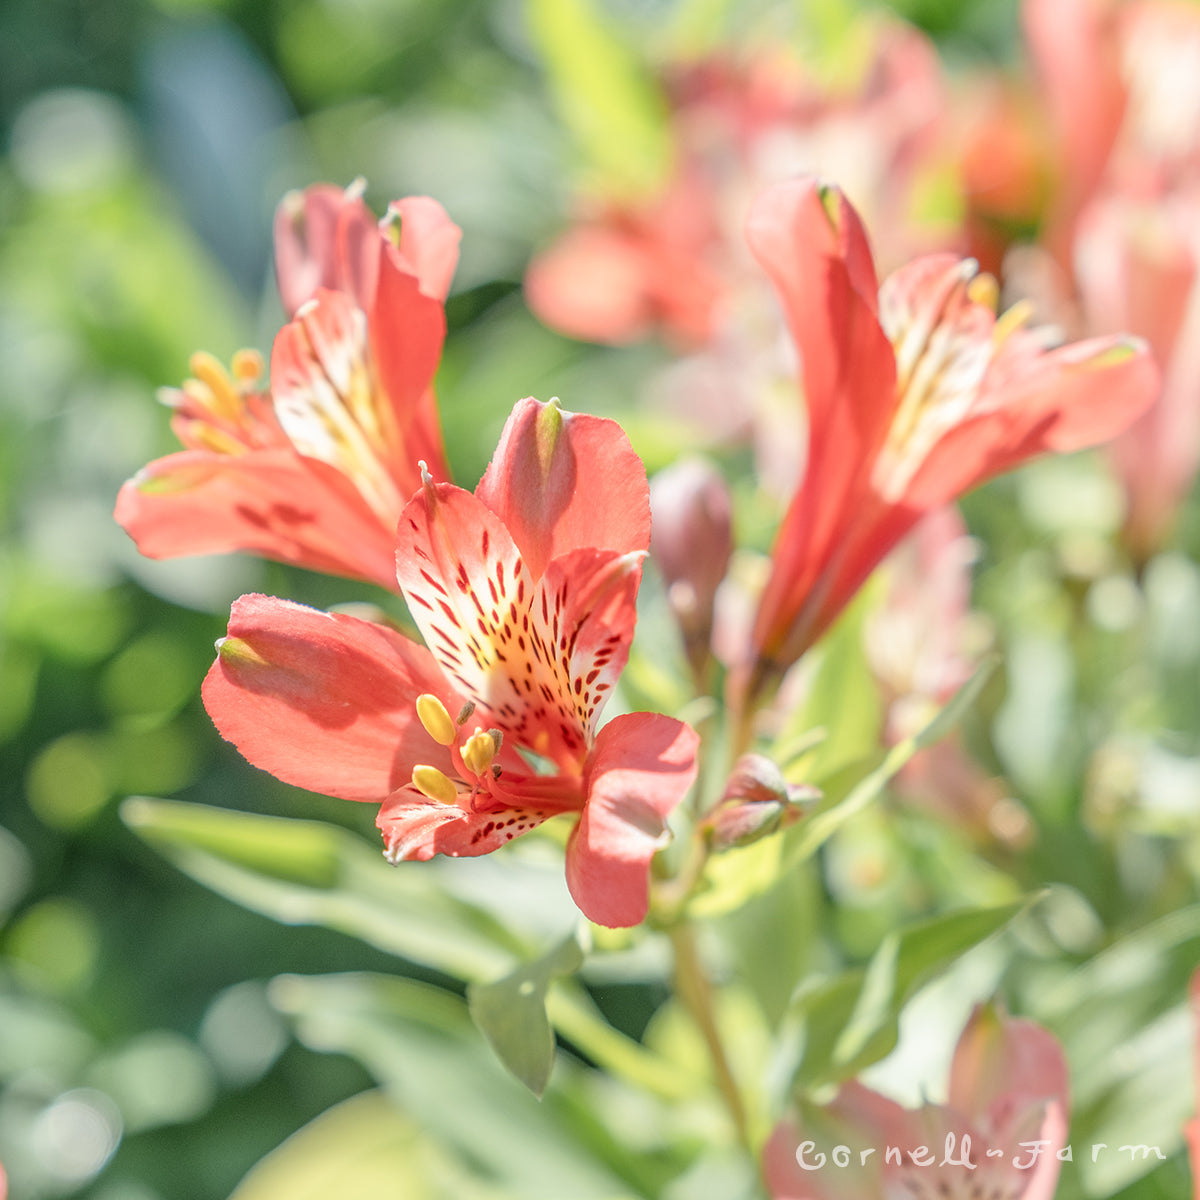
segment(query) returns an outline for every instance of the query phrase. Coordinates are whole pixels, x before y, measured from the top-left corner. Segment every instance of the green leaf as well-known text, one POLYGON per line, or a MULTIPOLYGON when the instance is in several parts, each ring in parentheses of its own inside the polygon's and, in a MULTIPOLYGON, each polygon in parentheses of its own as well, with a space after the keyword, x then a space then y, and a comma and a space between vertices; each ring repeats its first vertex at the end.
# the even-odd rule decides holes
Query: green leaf
POLYGON ((575 139, 596 187, 610 195, 632 199, 652 195, 663 186, 672 161, 666 102, 632 50, 615 35, 589 0, 528 0, 530 32, 546 66, 551 92, 561 117, 575 139))
POLYGON ((194 804, 137 797, 127 800, 120 811, 127 825, 188 875, 239 904, 288 924, 317 924, 344 932, 383 950, 464 980, 490 979, 530 953, 531 946, 482 909, 450 895, 437 884, 441 864, 406 864, 403 870, 388 866, 379 853, 347 830, 321 822, 260 815, 194 804))
POLYGON ((996 665, 996 660, 989 658, 980 664, 972 676, 922 730, 913 737, 898 744, 885 754, 881 761, 864 775, 859 775, 860 768, 857 764, 844 769, 825 784, 825 799, 811 816, 796 827, 790 836, 789 865, 811 855, 848 821, 875 801, 888 783, 918 751, 931 745, 956 725, 981 692, 996 665))
POLYGON ((867 966, 804 984, 793 999, 785 1027, 785 1041, 795 1040, 803 1047, 792 1075, 793 1083, 811 1088, 847 1079, 888 1054, 897 1043, 899 1013, 918 988, 951 965, 958 958, 1011 922, 1028 904, 1024 902, 959 911, 921 922, 886 937, 867 966))
POLYGON ((471 1180, 440 1145, 378 1091, 359 1094, 326 1111, 288 1139, 249 1172, 229 1200, 325 1200, 332 1196, 349 1196, 359 1200, 450 1200, 506 1200, 513 1195, 471 1180), (453 1179, 453 1190, 446 1185, 453 1179))
POLYGON ((820 785, 827 779, 878 750, 883 720, 879 690, 864 653, 863 625, 880 598, 880 586, 873 581, 862 592, 820 645, 818 667, 802 704, 790 715, 777 741, 777 747, 800 743, 806 738, 816 743, 810 751, 784 763, 789 779, 820 785), (823 729, 825 737, 814 736, 823 729))
POLYGON ((387 1090, 394 1101, 478 1180, 487 1180, 504 1195, 527 1200, 623 1200, 641 1193, 613 1174, 617 1164, 597 1159, 578 1133, 571 1107, 560 1094, 559 1075, 541 1102, 517 1086, 483 1044, 461 997, 406 979, 357 973, 315 977, 285 976, 274 980, 269 991, 274 1004, 293 1021, 298 1037, 313 1050, 348 1054, 362 1063, 387 1090))
POLYGON ((1065 976, 1051 972, 1049 985, 1033 986, 1025 1001, 1030 1014, 1059 1037, 1072 1067, 1072 1134, 1079 1142, 1110 1145, 1093 1163, 1089 1154, 1077 1166, 1085 1194, 1099 1198, 1114 1194, 1157 1167, 1159 1160, 1152 1154, 1147 1159, 1117 1150, 1121 1145, 1157 1144, 1168 1157, 1180 1147, 1184 1121, 1194 1113, 1193 1045, 1196 1034, 1185 999, 1190 978, 1200 960, 1200 904, 1177 910, 1125 936, 1065 976))
POLYGON ((546 1008, 547 989, 552 978, 573 973, 583 965, 585 954, 579 935, 575 933, 541 957, 490 983, 472 984, 467 993, 470 1014, 507 1069, 540 1098, 544 1093, 554 1061, 555 1037, 546 1008))

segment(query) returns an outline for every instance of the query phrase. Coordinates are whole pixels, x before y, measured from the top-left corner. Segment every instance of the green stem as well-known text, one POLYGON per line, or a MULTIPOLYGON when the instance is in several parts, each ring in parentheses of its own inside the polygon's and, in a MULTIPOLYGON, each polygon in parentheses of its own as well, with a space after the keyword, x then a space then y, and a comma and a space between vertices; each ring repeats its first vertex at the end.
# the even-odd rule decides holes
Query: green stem
POLYGON ((741 1143, 748 1151, 753 1152, 746 1110, 739 1087, 731 1069, 716 1020, 713 989, 699 955, 692 926, 686 922, 679 922, 668 931, 675 951, 676 993, 694 1019, 707 1046, 718 1086, 741 1143))
POLYGON ((695 1094, 697 1080, 613 1028, 602 1016, 581 986, 572 981, 560 980, 547 993, 547 1011, 554 1028, 591 1060, 615 1076, 667 1101, 677 1102, 695 1094))

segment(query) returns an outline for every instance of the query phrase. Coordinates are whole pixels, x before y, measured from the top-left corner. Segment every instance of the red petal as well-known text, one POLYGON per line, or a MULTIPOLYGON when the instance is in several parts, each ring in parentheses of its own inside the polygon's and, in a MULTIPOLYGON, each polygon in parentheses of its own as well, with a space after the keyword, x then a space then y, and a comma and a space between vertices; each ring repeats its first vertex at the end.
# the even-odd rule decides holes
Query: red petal
POLYGON ((1051 239, 1064 267, 1068 267, 1071 228, 1081 207, 1099 184, 1123 118, 1127 100, 1118 39, 1117 6, 1090 0, 1025 0, 1021 12, 1025 36, 1038 73, 1041 89, 1063 160, 1058 176, 1061 186, 1052 221, 1051 239))
POLYGON ((889 428, 895 402, 895 365, 892 348, 876 317, 877 285, 864 228, 853 208, 835 188, 824 188, 812 180, 798 180, 771 188, 756 200, 747 229, 749 244, 779 292, 801 359, 803 388, 809 427, 804 480, 789 508, 776 541, 772 572, 760 603, 754 638, 770 657, 778 654, 865 485, 866 473, 889 428))
POLYGON ((615 421, 584 414, 574 414, 527 397, 516 405, 502 433, 498 448, 476 491, 476 496, 504 522, 534 578, 541 576, 550 560, 576 549, 592 547, 625 552, 647 550, 650 534, 649 494, 644 466, 615 421))
MULTIPOLYGON (((604 703, 626 665, 636 623, 636 600, 641 577, 641 557, 589 549, 576 551, 550 562, 529 612, 542 630, 543 641, 553 649, 556 688, 567 698, 580 727, 589 741, 604 703), (543 610, 551 615, 549 620, 542 620, 543 610), (543 609, 540 598, 547 600, 543 609)), ((582 749, 568 738, 570 750, 582 749)))
POLYGON ((525 295, 530 308, 548 326, 577 339, 611 345, 626 345, 649 335, 655 314, 649 273, 651 265, 645 252, 630 235, 600 227, 582 227, 568 232, 531 262, 525 277, 525 295))
POLYGON ((328 183, 308 187, 302 194, 291 193, 277 208, 274 221, 275 269, 283 306, 289 317, 315 294, 318 287, 337 287, 339 282, 336 249, 336 232, 339 214, 345 202, 344 190, 328 183))
POLYGON ((415 698, 425 691, 450 699, 451 691, 427 650, 384 626, 259 595, 249 595, 234 602, 227 637, 203 685, 204 704, 222 736, 233 743, 250 762, 290 784, 351 800, 379 801, 410 780, 414 766, 425 763, 452 771, 449 752, 426 733, 415 712, 415 698))
POLYGON ((404 510, 397 532, 396 573, 411 613, 431 651, 463 694, 501 716, 505 707, 520 704, 520 694, 507 667, 518 660, 517 638, 526 632, 519 621, 535 592, 534 584, 502 522, 470 493, 449 484, 430 483, 416 494, 404 510))
POLYGON ((359 310, 370 313, 376 290, 383 239, 376 219, 362 199, 357 188, 348 189, 346 197, 338 216, 336 235, 337 273, 337 287, 351 298, 359 310))
POLYGON ((432 385, 442 351, 446 327, 442 303, 423 292, 418 277, 401 269, 390 253, 380 257, 379 277, 369 324, 371 354, 382 391, 389 400, 398 437, 389 463, 396 479, 405 481, 401 490, 407 497, 420 486, 419 461, 425 461, 430 472, 440 480, 448 477, 438 411, 432 385))
POLYGON ((476 856, 492 852, 556 814, 558 808, 488 808, 478 811, 428 800, 413 789, 407 788, 396 792, 384 802, 376 822, 384 837, 388 855, 393 861, 414 860, 424 861, 439 853, 451 856, 476 856))
POLYGON ((1070 452, 1105 442, 1124 430, 1156 400, 1160 382, 1159 371, 1142 343, 1134 339, 1106 338, 1071 344, 1049 353, 1038 354, 1028 345, 1029 334, 1011 336, 986 377, 977 413, 953 428, 933 447, 906 490, 904 503, 923 510, 944 503, 987 479, 1043 452, 1070 452))
POLYGON ((414 196, 391 203, 389 211, 400 217, 400 238, 398 247, 390 248, 388 253, 396 257, 397 265, 418 279, 422 293, 443 302, 449 292, 453 276, 458 263, 461 229, 451 221, 441 204, 429 197, 414 196))
POLYGON ((114 516, 146 556, 156 558, 236 552, 256 554, 315 570, 364 579, 395 591, 394 536, 342 474, 320 462, 303 459, 289 449, 227 455, 201 451, 184 451, 153 462, 120 489, 114 516))
POLYGON ((999 1137, 1010 1134, 1014 1137, 1029 1136, 1031 1132, 1016 1125, 1032 1111, 1053 1101, 1064 1114, 1069 1110, 1070 1094, 1067 1062, 1057 1039, 1045 1029, 1029 1021, 1005 1018, 989 1007, 978 1007, 957 1043, 951 1069, 948 1104, 955 1109, 985 1119, 985 1125, 999 1137))
POLYGON ((596 923, 612 927, 634 926, 644 919, 648 905, 648 875, 650 860, 669 838, 665 819, 684 797, 695 779, 698 736, 688 725, 661 714, 636 713, 618 716, 599 732, 589 764, 586 782, 587 798, 582 816, 568 843, 566 863, 567 882, 572 895, 583 914, 596 923))

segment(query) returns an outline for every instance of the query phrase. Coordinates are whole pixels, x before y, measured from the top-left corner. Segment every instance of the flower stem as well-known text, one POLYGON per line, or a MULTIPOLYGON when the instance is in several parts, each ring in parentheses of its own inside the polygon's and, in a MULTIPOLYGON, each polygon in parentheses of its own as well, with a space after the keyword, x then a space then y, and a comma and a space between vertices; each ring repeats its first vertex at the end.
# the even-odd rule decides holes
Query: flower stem
POLYGON ((739 1087, 729 1064, 715 1016, 713 988, 699 956, 693 928, 687 921, 681 921, 670 928, 669 932, 675 955, 676 992, 696 1023, 705 1041, 712 1063, 717 1083, 742 1145, 753 1154, 746 1110, 739 1087))
POLYGON ((575 982, 560 979, 547 993, 547 1011, 553 1027, 586 1056, 613 1075, 667 1101, 676 1102, 695 1094, 697 1081, 608 1024, 582 988, 575 982))

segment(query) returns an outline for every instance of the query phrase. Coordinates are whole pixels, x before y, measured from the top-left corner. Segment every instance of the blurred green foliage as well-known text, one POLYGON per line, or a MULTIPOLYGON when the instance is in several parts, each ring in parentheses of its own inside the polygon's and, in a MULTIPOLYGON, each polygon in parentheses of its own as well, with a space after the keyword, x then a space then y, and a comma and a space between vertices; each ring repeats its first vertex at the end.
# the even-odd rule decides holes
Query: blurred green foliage
MULTIPOLYGON (((523 308, 518 285, 527 257, 562 220, 577 183, 638 190, 662 171, 661 109, 640 53, 669 36, 699 46, 770 10, 795 23, 806 6, 707 0, 518 3, 426 0, 8 0, 0 16, 0 681, 0 1152, 16 1199, 63 1196, 102 1200, 299 1200, 306 1195, 731 1199, 756 1187, 720 1121, 698 1034, 668 993, 663 938, 597 944, 574 984, 554 979, 576 965, 553 955, 574 930, 555 855, 536 843, 498 863, 383 866, 367 809, 296 792, 251 769, 213 732, 197 694, 231 599, 255 587, 320 605, 367 599, 395 612, 399 601, 366 587, 249 561, 143 562, 109 518, 118 484, 173 443, 154 389, 182 378, 192 349, 267 348, 281 317, 268 266, 270 213, 285 188, 365 175, 376 207, 405 192, 435 194, 465 230, 440 389, 450 457, 459 479, 474 482, 516 397, 559 394, 567 407, 622 416, 652 470, 677 452, 679 431, 636 407, 639 385, 662 352, 587 348, 547 332, 523 308), (563 1045, 541 1105, 508 1078, 470 1020, 465 984, 477 1013, 510 986, 537 1010, 538 1045, 498 1045, 536 1091, 546 1085, 551 1027, 563 1045)), ((1063 1039, 1075 1070, 1079 1137, 1153 1141, 1174 1154, 1192 1098, 1182 986, 1200 954, 1195 885, 1200 866, 1200 514, 1189 508, 1177 544, 1135 574, 1114 546, 1119 503, 1098 459, 1044 463, 969 498, 965 512, 980 549, 975 600, 993 621, 1005 664, 982 688, 964 730, 975 755, 1018 795, 1038 833, 1028 846, 978 846, 914 806, 877 798, 904 755, 878 763, 879 714, 851 615, 827 645, 817 685, 780 744, 824 724, 836 732, 798 761, 827 788, 827 821, 796 835, 807 862, 776 841, 736 852, 696 910, 715 916, 713 956, 739 979, 720 1012, 746 1086, 774 1043, 792 1049, 791 1079, 824 1084, 879 1058, 909 1031, 904 1012, 933 1012, 937 1049, 974 1001, 1004 990, 1063 1039), (917 987, 976 943, 943 991, 917 987), (1050 886, 1052 894, 1018 918, 1019 899, 1050 886)), ((1015 5, 906 0, 897 9, 926 27, 952 57, 1015 58, 1015 5)), ((1179 1158, 1103 1172, 1079 1163, 1059 1194, 1144 1200, 1183 1193, 1179 1158)), ((665 655, 649 649, 630 664, 630 697, 673 708, 681 692, 665 655)), ((811 5, 813 37, 833 37, 850 4, 811 5)), ((647 628, 664 619, 647 584, 647 628)))

